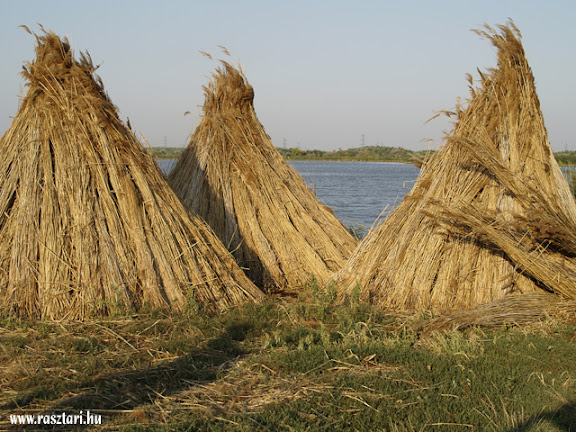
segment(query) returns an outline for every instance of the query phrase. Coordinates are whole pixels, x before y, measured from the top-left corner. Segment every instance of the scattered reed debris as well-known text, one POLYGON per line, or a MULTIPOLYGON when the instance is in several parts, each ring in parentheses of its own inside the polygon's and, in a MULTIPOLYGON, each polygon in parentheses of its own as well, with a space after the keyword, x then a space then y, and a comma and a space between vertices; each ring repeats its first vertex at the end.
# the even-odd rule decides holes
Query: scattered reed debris
POLYGON ((489 27, 476 33, 492 42, 498 53, 498 67, 480 74, 480 86, 475 89, 469 76, 471 95, 466 108, 457 107, 454 128, 445 139, 445 145, 424 166, 412 191, 378 229, 368 235, 346 265, 335 277, 344 297, 349 296, 359 285, 361 298, 379 305, 406 311, 428 310, 437 313, 445 313, 492 302, 510 295, 550 292, 572 299, 576 299, 576 206, 568 186, 552 153, 535 89, 533 75, 524 54, 519 30, 510 22, 496 31, 489 27))
POLYGON ((205 219, 235 256, 238 262, 257 285, 267 291, 287 291, 302 287, 313 274, 319 281, 324 282, 337 270, 341 268, 356 246, 356 241, 328 208, 320 204, 303 180, 281 157, 257 117, 253 106, 254 92, 241 71, 224 61, 213 75, 213 79, 205 88, 204 116, 192 137, 188 147, 169 176, 169 182, 185 205, 205 219))
POLYGON ((262 294, 245 276, 222 244, 198 217, 189 215, 165 181, 151 156, 140 144, 134 135, 119 119, 118 112, 104 91, 102 82, 94 73, 96 69, 87 53, 75 59, 69 42, 45 30, 43 36, 36 36, 36 60, 25 66, 22 74, 27 80, 28 91, 10 128, 0 140, 0 272, 0 311, 34 318, 75 319, 92 314, 107 314, 115 307, 130 308, 174 306, 178 308, 191 300, 199 307, 218 310, 241 301, 261 299, 262 294))
POLYGON ((567 299, 554 294, 542 292, 538 294, 528 294, 509 296, 484 304, 455 312, 429 320, 421 327, 422 335, 426 336, 435 331, 457 330, 472 326, 493 327, 498 327, 506 325, 524 325, 551 318, 573 321, 576 317, 576 301, 567 299))
POLYGON ((164 398, 160 405, 169 412, 177 410, 194 411, 201 415, 227 415, 241 413, 256 413, 261 411, 267 406, 273 404, 287 403, 306 398, 313 394, 329 392, 335 388, 324 383, 315 382, 303 374, 288 379, 283 377, 277 372, 263 365, 253 365, 243 360, 236 360, 227 375, 216 381, 205 383, 201 382, 191 383, 190 388, 173 396, 164 398))

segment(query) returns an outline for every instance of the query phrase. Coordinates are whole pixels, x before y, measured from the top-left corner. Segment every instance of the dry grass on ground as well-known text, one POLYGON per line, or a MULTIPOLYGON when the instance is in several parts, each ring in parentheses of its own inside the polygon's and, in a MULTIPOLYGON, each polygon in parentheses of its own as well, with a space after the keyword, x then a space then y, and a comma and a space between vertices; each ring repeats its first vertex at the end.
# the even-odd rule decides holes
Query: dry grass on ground
POLYGON ((76 412, 87 409, 103 415, 104 423, 89 430, 184 430, 364 430, 419 431, 444 427, 481 431, 567 431, 576 418, 576 344, 576 325, 543 317, 522 327, 479 328, 422 335, 411 329, 424 326, 430 317, 398 317, 355 302, 345 307, 335 305, 334 292, 318 290, 313 284, 299 299, 239 307, 217 316, 200 315, 195 312, 175 314, 146 313, 77 323, 35 323, 3 318, 0 325, 0 414, 2 427, 7 428, 7 414, 23 413, 76 412))

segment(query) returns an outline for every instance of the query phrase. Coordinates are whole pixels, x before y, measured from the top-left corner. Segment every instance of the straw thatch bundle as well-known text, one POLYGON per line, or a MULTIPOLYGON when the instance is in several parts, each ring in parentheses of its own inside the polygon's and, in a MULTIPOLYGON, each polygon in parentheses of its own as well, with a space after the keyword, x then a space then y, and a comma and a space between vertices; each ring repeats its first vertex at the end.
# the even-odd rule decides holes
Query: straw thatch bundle
POLYGON ((576 298, 576 204, 552 153, 535 89, 533 77, 521 44, 519 32, 511 22, 506 26, 499 26, 499 33, 490 28, 477 32, 492 42, 498 53, 498 67, 481 74, 480 88, 472 88, 467 109, 457 108, 455 126, 446 139, 445 146, 425 164, 412 191, 378 229, 370 233, 335 279, 345 296, 359 287, 361 298, 383 306, 409 311, 424 309, 436 312, 447 312, 490 302, 511 294, 553 292, 572 298, 576 298))
POLYGON ((52 32, 45 32, 43 36, 36 36, 36 60, 24 68, 23 75, 27 80, 28 91, 11 126, 0 142, 0 312, 11 311, 23 316, 76 319, 94 313, 107 313, 112 306, 139 308, 144 305, 155 307, 170 305, 178 307, 191 300, 208 309, 219 310, 240 301, 260 299, 262 294, 245 276, 222 244, 198 217, 189 215, 165 181, 151 156, 119 119, 117 111, 107 96, 88 54, 76 61, 67 39, 62 40, 52 32))
POLYGON ((224 243, 232 250, 238 262, 257 285, 269 291, 284 291, 300 287, 313 275, 322 282, 343 265, 357 243, 327 207, 320 204, 301 178, 282 158, 257 118, 253 104, 254 92, 241 71, 222 61, 222 67, 217 69, 210 84, 204 87, 205 92, 204 115, 187 148, 169 176, 169 182, 184 204, 206 220, 224 243))

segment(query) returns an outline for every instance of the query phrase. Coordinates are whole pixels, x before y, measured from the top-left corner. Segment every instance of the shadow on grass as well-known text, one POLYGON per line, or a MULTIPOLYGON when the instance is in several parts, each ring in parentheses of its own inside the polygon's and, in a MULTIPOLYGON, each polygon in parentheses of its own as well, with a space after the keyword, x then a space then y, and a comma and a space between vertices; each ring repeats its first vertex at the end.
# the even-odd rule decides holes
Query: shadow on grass
POLYGON ((568 402, 557 409, 545 412, 535 416, 529 419, 523 423, 509 430, 508 432, 528 432, 537 429, 532 429, 542 423, 546 423, 554 426, 559 430, 566 432, 576 432, 576 404, 572 402, 568 402))
MULTIPOLYGON (((80 411, 101 415, 103 424, 112 415, 130 411, 141 405, 152 403, 157 399, 175 394, 196 384, 204 384, 215 380, 232 367, 237 359, 247 354, 240 344, 252 329, 252 325, 244 323, 236 323, 230 325, 218 336, 210 340, 200 348, 169 362, 164 362, 157 366, 146 369, 119 372, 98 377, 66 391, 75 395, 58 399, 41 408, 28 408, 30 397, 25 397, 11 405, 3 407, 4 415, 8 411, 12 414, 47 414, 67 412, 76 414, 80 411)), ((25 426, 21 425, 16 428, 6 430, 55 430, 53 426, 47 425, 25 426)), ((71 426, 67 430, 79 428, 77 426, 71 426)), ((58 430, 67 429, 59 425, 58 430)))

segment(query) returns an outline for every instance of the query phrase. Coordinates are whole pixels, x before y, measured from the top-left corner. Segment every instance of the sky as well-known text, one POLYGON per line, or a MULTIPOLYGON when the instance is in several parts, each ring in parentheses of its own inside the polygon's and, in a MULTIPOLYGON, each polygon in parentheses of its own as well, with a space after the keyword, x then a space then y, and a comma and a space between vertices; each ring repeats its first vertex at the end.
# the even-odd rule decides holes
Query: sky
POLYGON ((496 66, 496 54, 490 43, 469 30, 488 24, 495 27, 511 18, 522 33, 524 46, 534 77, 553 150, 576 150, 576 135, 572 129, 576 112, 576 34, 573 23, 576 16, 576 2, 570 0, 533 1, 529 0, 387 1, 235 1, 59 0, 0 1, 0 135, 8 129, 27 87, 19 74, 24 63, 34 59, 34 38, 18 26, 23 25, 40 34, 38 23, 60 35, 68 37, 76 53, 88 51, 99 68, 98 72, 113 103, 150 146, 185 147, 202 116, 203 88, 221 59, 240 64, 255 93, 256 114, 277 147, 330 150, 370 145, 397 146, 417 150, 437 147, 452 125, 442 117, 425 123, 439 111, 453 109, 459 98, 466 99, 469 94, 466 72, 478 78, 477 71, 496 66), (218 46, 225 46, 232 55, 228 58, 218 46), (200 51, 211 53, 215 61, 203 56, 200 51))

